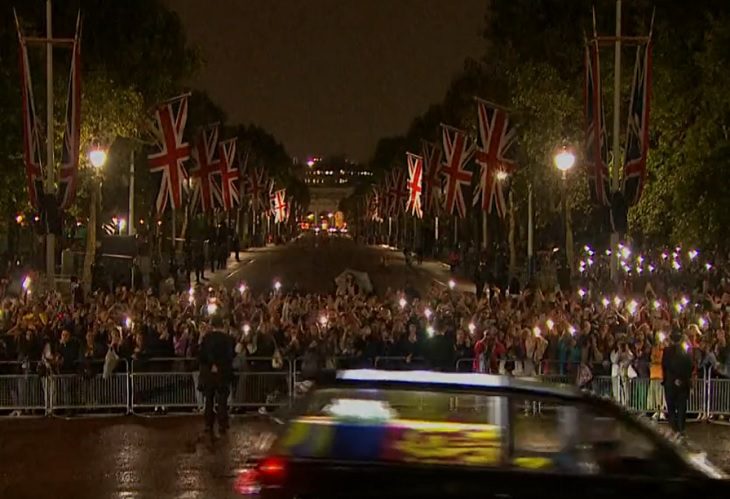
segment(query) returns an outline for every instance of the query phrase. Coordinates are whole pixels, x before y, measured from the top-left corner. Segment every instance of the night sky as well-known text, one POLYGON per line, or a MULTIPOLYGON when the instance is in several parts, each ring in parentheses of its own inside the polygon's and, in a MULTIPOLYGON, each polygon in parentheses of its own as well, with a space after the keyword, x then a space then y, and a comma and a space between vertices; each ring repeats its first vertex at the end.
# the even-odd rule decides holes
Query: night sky
POLYGON ((267 129, 283 142, 289 153, 303 159, 309 155, 345 154, 358 161, 369 160, 379 137, 404 133, 414 117, 426 110, 429 104, 441 101, 452 78, 462 66, 465 57, 479 57, 483 50, 481 33, 487 0, 166 0, 181 16, 190 41, 201 50, 205 65, 191 85, 206 90, 226 112, 231 123, 256 123, 267 129))

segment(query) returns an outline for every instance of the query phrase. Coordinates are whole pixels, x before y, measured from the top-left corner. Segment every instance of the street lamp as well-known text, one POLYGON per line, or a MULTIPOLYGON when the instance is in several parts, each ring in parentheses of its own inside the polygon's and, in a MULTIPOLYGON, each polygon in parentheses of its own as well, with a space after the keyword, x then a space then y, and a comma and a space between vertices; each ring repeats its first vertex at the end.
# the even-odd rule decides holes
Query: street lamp
POLYGON ((573 261, 573 243, 572 232, 569 226, 569 219, 567 193, 567 173, 574 167, 576 159, 574 151, 564 146, 554 154, 553 161, 555 166, 562 174, 562 203, 563 219, 565 231, 565 250, 567 263, 572 275, 573 261))
POLYGON ((95 147, 90 151, 88 156, 90 162, 94 168, 99 168, 103 167, 107 160, 107 151, 99 147, 95 147))
MULTIPOLYGON (((91 190, 90 209, 90 214, 87 229, 87 240, 83 273, 83 281, 88 290, 91 285, 91 267, 95 259, 96 243, 97 215, 97 204, 101 196, 101 176, 92 180, 94 185, 91 190)), ((94 170, 100 172, 108 159, 108 155, 106 149, 96 146, 88 152, 88 159, 94 170)))

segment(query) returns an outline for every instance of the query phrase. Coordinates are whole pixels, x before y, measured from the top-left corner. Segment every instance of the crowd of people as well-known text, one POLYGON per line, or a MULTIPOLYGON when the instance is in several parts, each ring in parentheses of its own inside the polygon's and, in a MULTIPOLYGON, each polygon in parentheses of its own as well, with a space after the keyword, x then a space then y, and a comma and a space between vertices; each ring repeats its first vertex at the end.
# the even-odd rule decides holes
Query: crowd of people
MULTIPOLYGON (((16 364, 0 364, 0 371, 78 373, 91 371, 110 356, 139 363, 155 358, 196 358, 202 337, 211 329, 210 316, 223 317, 222 330, 235 338, 236 370, 263 363, 269 369, 286 369, 289 364, 308 372, 337 367, 426 367, 437 370, 473 371, 528 376, 538 374, 567 376, 570 381, 584 386, 597 376, 653 379, 650 410, 661 411, 661 355, 671 335, 681 334, 681 345, 692 356, 695 375, 703 377, 709 368, 720 377, 730 372, 730 348, 726 342, 730 320, 730 281, 723 263, 689 264, 678 282, 659 267, 625 276, 622 286, 612 290, 583 263, 579 278, 571 287, 544 289, 528 286, 518 291, 486 285, 479 298, 435 284, 422 295, 414 289, 364 292, 354 275, 334 286, 332 293, 315 295, 287 290, 287 285, 256 296, 244 285, 228 289, 199 283, 181 292, 132 291, 125 288, 85 295, 78 289, 66 300, 58 292, 44 293, 27 289, 13 297, 6 282, 0 312, 0 361, 16 361, 16 364)), ((666 265, 671 269, 680 265, 676 259, 666 265)), ((691 254, 678 258, 695 261, 691 254)))

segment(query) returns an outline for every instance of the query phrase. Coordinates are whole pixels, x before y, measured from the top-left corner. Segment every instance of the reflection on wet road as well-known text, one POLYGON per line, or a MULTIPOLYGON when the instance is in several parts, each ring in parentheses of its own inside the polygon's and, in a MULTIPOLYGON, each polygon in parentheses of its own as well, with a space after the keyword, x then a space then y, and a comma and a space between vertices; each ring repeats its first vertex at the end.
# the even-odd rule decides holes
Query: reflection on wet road
MULTIPOLYGON (((234 419, 230 435, 213 443, 201 433, 203 423, 199 416, 150 418, 124 417, 64 420, 60 419, 0 419, 0 499, 49 497, 76 499, 95 498, 233 498, 232 484, 235 474, 270 424, 261 420, 245 418, 234 419)), ((689 436, 694 443, 707 451, 713 461, 730 472, 730 426, 698 423, 689 426, 689 436)))
POLYGON ((147 419, 125 418, 63 420, 53 419, 15 420, 0 422, 0 498, 47 497, 68 498, 219 498, 236 497, 232 490, 232 482, 236 471, 243 463, 254 443, 266 425, 249 420, 235 419, 230 435, 213 443, 202 432, 202 419, 197 417, 169 417, 147 419))

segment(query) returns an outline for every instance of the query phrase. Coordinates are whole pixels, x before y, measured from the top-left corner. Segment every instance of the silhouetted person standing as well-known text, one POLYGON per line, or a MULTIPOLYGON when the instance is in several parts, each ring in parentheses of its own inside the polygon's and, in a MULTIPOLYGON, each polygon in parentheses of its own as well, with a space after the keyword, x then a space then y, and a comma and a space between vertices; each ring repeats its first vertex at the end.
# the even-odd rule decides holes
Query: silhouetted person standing
POLYGON ((670 336, 671 343, 664 350, 662 359, 663 381, 668 412, 668 420, 672 429, 680 435, 684 435, 687 405, 690 391, 690 382, 692 371, 692 359, 682 343, 682 333, 675 330, 670 336))
POLYGON ((221 316, 217 314, 211 318, 212 331, 204 333, 199 350, 200 380, 205 401, 204 408, 205 426, 206 432, 213 433, 216 415, 221 435, 228 431, 228 408, 227 403, 233 376, 233 361, 235 354, 235 342, 233 337, 222 331, 224 324, 221 316))

